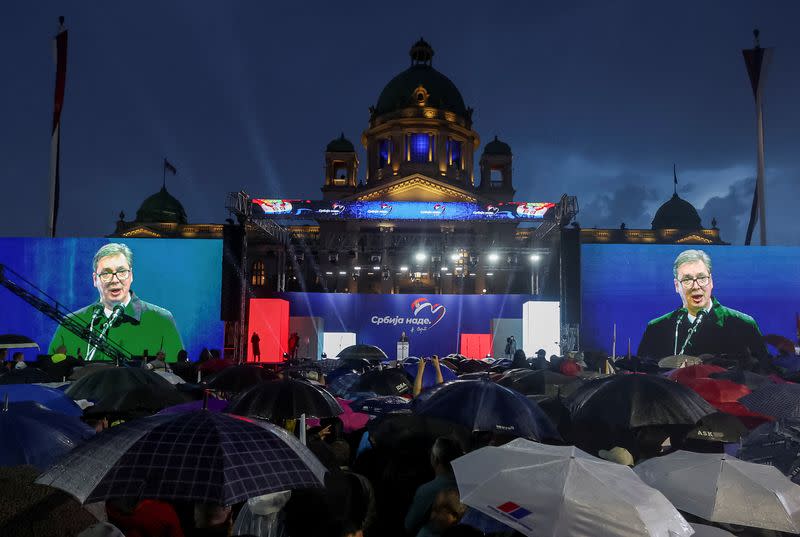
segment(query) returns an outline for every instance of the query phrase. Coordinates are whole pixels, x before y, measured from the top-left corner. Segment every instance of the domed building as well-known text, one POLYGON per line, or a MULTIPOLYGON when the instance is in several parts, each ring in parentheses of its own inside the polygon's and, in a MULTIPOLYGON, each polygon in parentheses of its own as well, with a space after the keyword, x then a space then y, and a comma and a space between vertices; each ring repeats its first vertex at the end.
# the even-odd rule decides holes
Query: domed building
POLYGON ((165 183, 160 190, 143 201, 137 211, 135 220, 126 221, 124 212, 120 212, 119 219, 112 237, 147 238, 220 238, 222 226, 218 224, 189 224, 187 215, 182 203, 168 191, 165 183))
POLYGON ((581 229, 581 243, 646 243, 661 244, 728 245, 720 237, 719 230, 716 225, 716 220, 712 220, 711 228, 706 228, 702 226, 701 218, 695 207, 677 194, 677 176, 675 176, 675 187, 673 196, 658 208, 652 221, 650 229, 629 229, 623 222, 618 229, 581 229))

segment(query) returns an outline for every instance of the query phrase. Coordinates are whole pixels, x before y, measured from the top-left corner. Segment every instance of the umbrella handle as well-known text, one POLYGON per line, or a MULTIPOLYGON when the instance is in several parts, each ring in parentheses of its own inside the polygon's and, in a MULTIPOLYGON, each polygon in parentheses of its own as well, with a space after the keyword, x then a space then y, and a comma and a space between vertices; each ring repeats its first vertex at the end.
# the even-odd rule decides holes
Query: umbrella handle
POLYGON ((3 412, 7 412, 9 408, 9 394, 7 391, 5 394, 3 406, 3 412))

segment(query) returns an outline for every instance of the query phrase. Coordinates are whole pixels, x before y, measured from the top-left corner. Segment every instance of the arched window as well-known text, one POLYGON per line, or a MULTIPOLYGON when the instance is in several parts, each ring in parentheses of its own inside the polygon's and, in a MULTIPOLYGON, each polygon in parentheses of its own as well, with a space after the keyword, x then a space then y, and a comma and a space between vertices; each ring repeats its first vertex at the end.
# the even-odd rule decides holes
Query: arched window
POLYGON ((266 276, 265 265, 263 260, 257 260, 252 264, 251 271, 251 286, 264 286, 266 283, 266 276))

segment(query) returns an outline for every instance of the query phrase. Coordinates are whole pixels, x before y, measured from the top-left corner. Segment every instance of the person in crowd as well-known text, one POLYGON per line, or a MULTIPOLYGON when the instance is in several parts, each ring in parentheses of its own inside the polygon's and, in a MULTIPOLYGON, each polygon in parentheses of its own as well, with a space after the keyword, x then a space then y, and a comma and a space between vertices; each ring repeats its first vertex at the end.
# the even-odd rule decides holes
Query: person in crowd
POLYGON ((126 537, 147 537, 151 536, 170 537, 185 537, 177 514, 173 506, 165 501, 146 499, 139 501, 127 499, 106 500, 106 510, 109 522, 121 530, 126 537))
POLYGON ((559 366, 559 371, 561 374, 574 377, 579 375, 582 369, 574 355, 568 354, 561 362, 559 366))
POLYGON ((516 346, 516 341, 514 335, 507 337, 506 345, 504 350, 505 354, 505 358, 512 358, 517 349, 516 346))
POLYGON ((514 353, 512 362, 511 367, 514 368, 529 368, 529 363, 525 354, 524 350, 518 348, 514 353))
POLYGON ((714 284, 712 273, 712 262, 710 256, 702 250, 685 250, 678 255, 673 264, 673 286, 682 303, 681 307, 649 322, 644 333, 637 352, 638 356, 659 359, 670 355, 731 354, 749 353, 756 357, 766 356, 768 352, 756 321, 749 315, 721 305, 713 294, 714 284))
POLYGON ((251 347, 254 361, 261 362, 260 337, 257 332, 254 331, 250 339, 251 343, 251 347))
POLYGON ((184 349, 182 349, 178 352, 176 360, 178 364, 183 364, 188 363, 188 352, 184 349))
POLYGON ((26 369, 27 365, 24 360, 24 356, 23 352, 18 351, 13 354, 12 359, 14 363, 14 369, 17 370, 26 369))
MULTIPOLYGON (((418 362, 417 374, 414 380, 413 391, 413 397, 417 397, 422 392, 424 372, 428 359, 424 358, 420 358, 418 362)), ((438 385, 444 382, 438 355, 434 355, 429 359, 434 368, 435 376, 435 384, 438 385)))
POLYGON ((223 506, 216 504, 200 503, 196 503, 194 507, 194 530, 186 532, 188 537, 228 537, 232 528, 232 511, 231 506, 223 506))
POLYGON ((457 487, 451 462, 464 454, 463 449, 455 439, 447 437, 440 437, 434 442, 430 455, 430 463, 434 470, 435 478, 419 487, 415 494, 404 521, 405 529, 414 535, 425 525, 434 502, 439 492, 457 487))
MULTIPOLYGON (((69 315, 83 323, 99 336, 103 334, 110 341, 115 343, 132 355, 141 355, 144 348, 163 348, 168 356, 175 356, 183 345, 171 311, 143 300, 131 290, 134 279, 134 257, 130 247, 121 243, 108 243, 99 248, 92 261, 92 283, 100 296, 97 301, 69 315)), ((54 354, 56 348, 63 345, 67 348, 86 347, 86 342, 60 324, 54 333, 49 346, 49 354, 54 354)), ((114 359, 89 345, 86 352, 86 359, 103 360, 114 359)))
POLYGON ((159 350, 156 355, 151 360, 147 362, 148 369, 155 370, 167 370, 165 354, 163 350, 159 350))
POLYGON ((460 502, 459 492, 457 488, 447 488, 438 492, 433 503, 428 524, 422 527, 417 534, 417 537, 439 537, 449 528, 458 523, 465 514, 467 507, 460 502))

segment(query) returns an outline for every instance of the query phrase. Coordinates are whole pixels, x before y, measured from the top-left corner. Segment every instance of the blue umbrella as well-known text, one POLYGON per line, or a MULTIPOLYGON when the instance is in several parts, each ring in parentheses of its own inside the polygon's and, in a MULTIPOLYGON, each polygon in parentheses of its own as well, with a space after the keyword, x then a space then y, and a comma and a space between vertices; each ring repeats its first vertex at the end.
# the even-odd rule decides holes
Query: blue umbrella
POLYGON ((84 504, 116 498, 146 498, 231 505, 253 497, 284 490, 321 486, 325 469, 312 453, 287 431, 267 423, 243 417, 202 411, 156 415, 131 421, 105 431, 71 452, 37 479, 37 483, 55 487, 71 494, 84 504))
POLYGON ((486 380, 463 380, 444 385, 425 401, 415 405, 415 414, 437 418, 462 425, 473 431, 485 431, 538 440, 561 438, 551 421, 536 403, 515 391, 486 380))
MULTIPOLYGON (((431 363, 427 364, 423 373, 423 380, 422 384, 423 388, 434 386, 436 383, 436 374, 433 366, 431 363)), ((444 382, 445 382, 457 379, 457 374, 451 369, 442 363, 440 361, 440 368, 444 382)), ((403 366, 404 370, 414 382, 418 372, 418 365, 410 363, 403 366)))
POLYGON ((360 381, 360 374, 351 371, 345 374, 338 376, 332 380, 329 380, 327 386, 328 390, 335 395, 339 396, 351 392, 354 385, 360 381))
POLYGON ((49 409, 38 403, 29 401, 6 404, 0 410, 0 466, 31 465, 43 470, 76 446, 94 435, 94 430, 75 417, 71 417, 49 409))
POLYGON ((752 431, 743 441, 737 456, 741 459, 746 461, 774 466, 794 482, 800 485, 800 419, 793 419, 789 418, 763 424, 752 431))
POLYGON ((767 384, 756 390, 740 398, 739 402, 749 410, 777 418, 800 418, 800 384, 787 383, 785 384, 767 384))
POLYGON ((61 390, 33 384, 12 384, 0 386, 0 401, 4 401, 7 395, 9 401, 13 403, 15 402, 30 401, 37 402, 51 410, 75 417, 81 417, 83 413, 81 408, 69 397, 61 390))
POLYGON ((378 397, 361 398, 357 399, 349 405, 354 411, 372 415, 377 415, 398 412, 411 412, 411 404, 409 400, 399 396, 376 396, 378 397))

